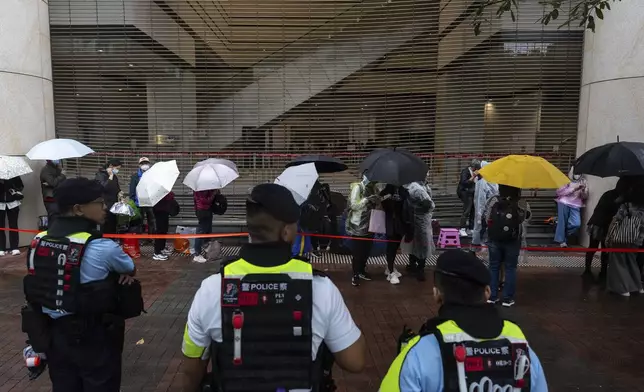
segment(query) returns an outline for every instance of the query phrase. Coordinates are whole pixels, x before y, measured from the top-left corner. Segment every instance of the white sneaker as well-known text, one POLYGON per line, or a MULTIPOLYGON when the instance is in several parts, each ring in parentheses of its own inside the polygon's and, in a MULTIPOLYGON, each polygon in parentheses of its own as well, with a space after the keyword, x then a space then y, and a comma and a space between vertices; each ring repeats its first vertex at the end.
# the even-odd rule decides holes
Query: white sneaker
POLYGON ((395 268, 394 268, 393 272, 390 272, 387 267, 385 270, 385 274, 388 278, 389 281, 389 276, 392 275, 397 276, 395 277, 399 278, 403 275, 395 268))
POLYGON ((193 262, 200 263, 206 263, 207 261, 207 259, 204 259, 206 258, 200 255, 198 255, 193 258, 193 262))
POLYGON ((19 256, 21 254, 20 250, 16 249, 14 250, 12 250, 11 253, 12 256, 19 256))
POLYGON ((460 229, 459 233, 460 237, 468 237, 468 233, 467 233, 466 229, 462 228, 463 229, 460 229))
POLYGON ((153 260, 158 261, 166 261, 170 258, 166 255, 162 254, 154 254, 153 256, 153 260))
POLYGON ((401 284, 400 283, 400 281, 399 277, 394 274, 390 274, 388 278, 389 282, 393 285, 401 284))
POLYGON ((0 257, 7 255, 6 254, 6 252, 4 251, 0 251, 0 257))
POLYGON ((174 254, 173 250, 167 249, 163 249, 161 252, 162 255, 169 256, 174 254))

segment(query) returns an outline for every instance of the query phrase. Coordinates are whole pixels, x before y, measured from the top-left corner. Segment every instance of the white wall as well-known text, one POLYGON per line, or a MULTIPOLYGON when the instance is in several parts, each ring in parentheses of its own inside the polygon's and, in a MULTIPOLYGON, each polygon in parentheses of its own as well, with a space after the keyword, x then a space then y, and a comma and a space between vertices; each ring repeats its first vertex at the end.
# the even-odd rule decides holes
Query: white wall
MULTIPOLYGON (((594 147, 610 142, 615 142, 618 135, 621 141, 644 141, 644 1, 625 1, 611 4, 612 10, 605 12, 605 21, 597 21, 596 33, 587 32, 585 36, 583 71, 580 104, 577 151, 578 155, 594 147)), ((584 216, 586 221, 603 192, 613 188, 616 178, 604 179, 589 177, 590 197, 584 216)))
MULTIPOLYGON (((24 155, 34 144, 55 137, 53 102, 53 96, 48 8, 47 3, 41 0, 1 0, 0 5, 0 103, 0 139, 2 143, 0 154, 11 155, 24 155)), ((44 209, 38 176, 41 166, 41 162, 30 162, 35 172, 22 178, 25 185, 25 195, 19 221, 20 228, 29 229, 37 229, 37 217, 44 214, 44 209)), ((25 233, 21 238, 21 245, 27 245, 33 236, 25 233)))

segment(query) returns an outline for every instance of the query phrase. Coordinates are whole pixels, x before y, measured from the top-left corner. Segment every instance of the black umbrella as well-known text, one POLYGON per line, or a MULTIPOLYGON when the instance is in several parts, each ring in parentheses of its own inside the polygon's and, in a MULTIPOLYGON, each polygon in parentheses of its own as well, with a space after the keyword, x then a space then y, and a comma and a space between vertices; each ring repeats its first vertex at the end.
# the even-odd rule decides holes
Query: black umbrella
POLYGON ((615 142, 593 148, 581 155, 574 163, 574 174, 587 174, 602 177, 644 175, 644 143, 634 142, 615 142))
POLYGON ((359 169, 369 180, 399 186, 418 181, 424 181, 428 170, 427 164, 417 156, 407 150, 396 148, 392 149, 388 148, 374 150, 361 164, 359 169))
POLYGON ((309 163, 314 163, 318 173, 335 173, 344 171, 348 169, 348 166, 339 159, 333 157, 322 155, 308 155, 306 156, 301 156, 288 163, 286 167, 296 166, 309 163))

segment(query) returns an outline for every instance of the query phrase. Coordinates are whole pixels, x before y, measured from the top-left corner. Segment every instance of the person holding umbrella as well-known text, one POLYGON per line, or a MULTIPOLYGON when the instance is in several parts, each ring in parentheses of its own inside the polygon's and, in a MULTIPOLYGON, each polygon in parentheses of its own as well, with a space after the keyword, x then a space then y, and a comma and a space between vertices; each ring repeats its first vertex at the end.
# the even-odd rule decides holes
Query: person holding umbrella
POLYGON ((353 272, 352 281, 352 286, 360 286, 360 279, 370 281, 371 277, 366 271, 366 266, 371 250, 373 234, 369 233, 369 224, 372 210, 380 203, 380 197, 376 189, 375 183, 370 181, 366 176, 362 176, 362 180, 351 184, 350 187, 351 190, 348 202, 348 213, 345 224, 346 233, 355 238, 351 242, 352 258, 352 268, 353 272))
MULTIPOLYGON (((185 177, 183 184, 193 190, 193 197, 195 209, 195 213, 198 220, 197 234, 210 234, 212 231, 212 220, 215 213, 222 215, 225 211, 227 203, 225 196, 221 193, 220 189, 222 189, 239 177, 237 166, 231 161, 223 159, 211 158, 195 164, 193 168, 185 177)), ((193 261, 199 263, 204 263, 208 260, 201 255, 204 242, 204 238, 197 238, 195 241, 195 254, 193 261)))
POLYGON ((136 206, 140 208, 141 215, 144 220, 147 220, 148 228, 148 233, 151 234, 156 233, 156 224, 153 209, 152 207, 140 207, 137 192, 137 186, 141 178, 146 171, 150 169, 151 163, 147 157, 141 157, 138 162, 139 168, 131 177, 129 188, 130 199, 134 201, 136 206))
POLYGON ((118 175, 122 162, 116 158, 110 158, 103 167, 99 168, 95 176, 95 180, 99 182, 104 187, 104 193, 103 197, 107 208, 107 213, 105 223, 102 230, 104 234, 116 234, 117 228, 117 219, 116 215, 110 212, 111 207, 118 201, 118 195, 121 191, 118 175))
POLYGON ((47 160, 45 166, 41 169, 40 178, 43 201, 48 215, 48 223, 50 226, 59 214, 59 211, 54 196, 54 191, 57 186, 66 180, 66 175, 62 167, 61 160, 47 160))
POLYGON ((515 297, 518 263, 521 251, 521 245, 526 234, 525 223, 532 217, 529 205, 526 201, 521 199, 521 189, 556 189, 570 182, 569 178, 543 158, 524 155, 510 155, 495 161, 482 168, 478 173, 489 182, 499 184, 499 195, 491 198, 486 205, 484 216, 487 222, 489 259, 490 270, 492 277, 490 286, 491 290, 491 295, 488 302, 494 304, 498 302, 498 294, 500 275, 500 267, 503 263, 505 270, 505 283, 503 289, 502 305, 509 308, 515 304, 515 297))

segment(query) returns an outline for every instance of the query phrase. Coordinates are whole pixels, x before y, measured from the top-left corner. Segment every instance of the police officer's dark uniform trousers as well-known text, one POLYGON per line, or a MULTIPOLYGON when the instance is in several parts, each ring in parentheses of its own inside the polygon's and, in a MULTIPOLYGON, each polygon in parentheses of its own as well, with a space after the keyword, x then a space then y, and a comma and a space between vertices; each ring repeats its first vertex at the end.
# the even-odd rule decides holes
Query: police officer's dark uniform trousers
POLYGON ((28 256, 28 274, 24 280, 24 289, 29 306, 23 309, 23 330, 28 333, 32 345, 36 351, 46 353, 54 392, 116 392, 120 390, 121 376, 121 357, 124 335, 124 317, 115 315, 118 311, 118 284, 116 277, 85 284, 80 284, 80 269, 87 244, 101 235, 93 231, 97 224, 82 218, 59 217, 47 232, 40 233, 33 241, 28 256), (42 307, 73 313, 54 319, 40 312, 42 307))

